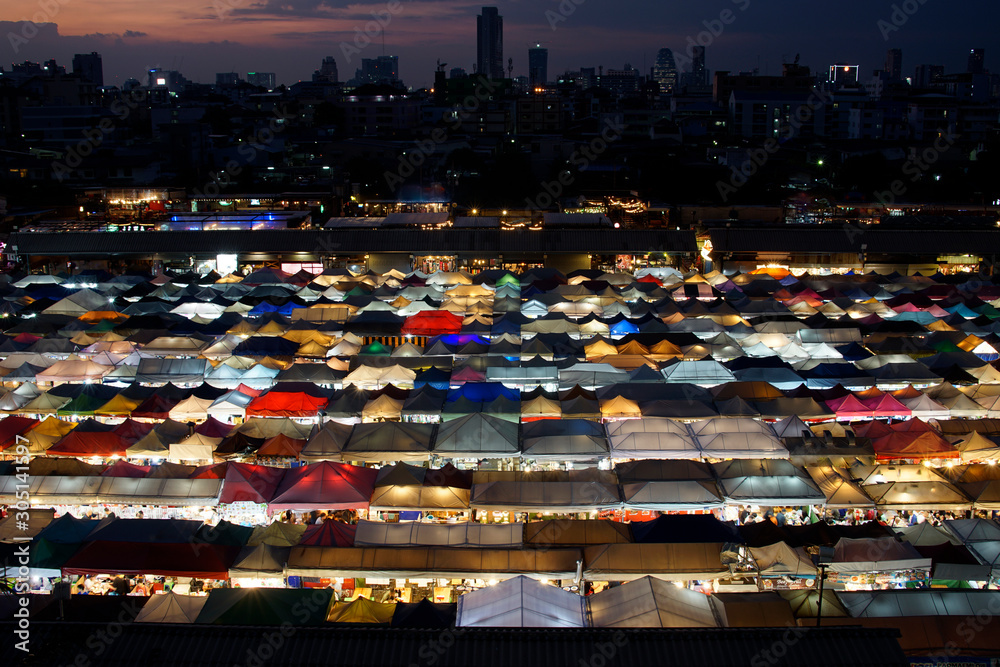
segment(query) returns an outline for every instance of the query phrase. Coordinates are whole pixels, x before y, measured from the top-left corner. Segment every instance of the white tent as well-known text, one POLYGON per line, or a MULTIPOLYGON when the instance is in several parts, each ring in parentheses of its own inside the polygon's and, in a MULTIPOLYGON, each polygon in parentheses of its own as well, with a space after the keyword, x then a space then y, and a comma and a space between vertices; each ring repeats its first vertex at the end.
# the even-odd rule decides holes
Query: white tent
POLYGON ((738 418, 728 419, 718 418, 691 422, 690 427, 703 454, 707 458, 731 459, 736 458, 789 458, 789 452, 782 444, 768 425, 750 418, 738 418))
POLYGON ((646 418, 607 422, 606 429, 612 457, 623 458, 696 459, 701 457, 701 453, 687 428, 682 424, 666 418, 646 417, 646 418))
POLYGON ((803 547, 793 548, 783 541, 764 547, 753 547, 749 549, 758 567, 759 573, 764 576, 787 576, 791 577, 816 576, 817 569, 803 547))
POLYGON ((861 591, 855 592, 837 592, 837 597, 853 618, 891 618, 929 616, 938 617, 945 616, 973 618, 987 610, 1000 608, 1000 592, 993 590, 965 590, 926 589, 918 590, 861 591))
POLYGON ((577 628, 586 627, 585 597, 522 576, 518 576, 493 586, 469 593, 459 597, 456 626, 461 627, 531 627, 554 628, 562 627, 577 628))
POLYGON ((601 592, 587 598, 591 623, 595 627, 691 628, 714 628, 727 626, 724 607, 718 600, 711 596, 685 588, 681 588, 663 580, 647 576, 601 592))

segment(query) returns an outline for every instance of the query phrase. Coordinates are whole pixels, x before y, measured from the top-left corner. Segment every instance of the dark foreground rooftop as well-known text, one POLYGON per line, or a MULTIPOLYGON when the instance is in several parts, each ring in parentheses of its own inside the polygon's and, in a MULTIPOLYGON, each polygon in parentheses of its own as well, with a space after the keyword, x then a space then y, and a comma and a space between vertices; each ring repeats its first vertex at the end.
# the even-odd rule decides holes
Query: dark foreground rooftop
POLYGON ((31 625, 31 657, 13 649, 13 624, 5 623, 3 630, 8 639, 0 652, 0 665, 141 665, 145 667, 236 665, 300 666, 339 665, 365 666, 460 665, 562 666, 623 665, 630 667, 681 665, 741 666, 806 665, 817 667, 909 665, 897 641, 898 631, 851 628, 769 628, 652 630, 648 629, 475 629, 416 630, 363 627, 316 628, 123 624, 111 623, 36 623, 31 625))

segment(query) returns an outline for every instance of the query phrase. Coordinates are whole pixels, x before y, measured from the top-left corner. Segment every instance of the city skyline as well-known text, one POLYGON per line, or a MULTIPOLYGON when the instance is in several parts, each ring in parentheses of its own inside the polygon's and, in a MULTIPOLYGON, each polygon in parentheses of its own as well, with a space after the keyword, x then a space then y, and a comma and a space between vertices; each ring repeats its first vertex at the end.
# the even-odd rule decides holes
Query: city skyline
POLYGON ((549 77, 582 67, 620 68, 627 62, 648 76, 660 48, 669 48, 677 55, 696 42, 708 46, 708 70, 750 70, 758 66, 761 73, 780 74, 781 63, 800 55, 802 62, 819 72, 835 62, 859 63, 862 79, 883 66, 887 49, 902 48, 905 54, 903 76, 912 76, 917 64, 944 64, 946 71, 964 71, 970 49, 985 47, 987 70, 995 58, 990 31, 1000 13, 1000 8, 985 0, 972 0, 957 8, 933 3, 916 4, 916 12, 893 15, 892 5, 873 7, 856 0, 838 3, 838 13, 818 7, 786 9, 753 5, 752 0, 724 0, 710 3, 680 2, 669 8, 651 2, 634 12, 623 12, 608 2, 575 3, 571 0, 527 6, 519 2, 469 3, 411 2, 339 5, 296 2, 251 4, 238 0, 219 0, 211 6, 185 0, 138 14, 117 0, 108 3, 82 2, 60 5, 58 10, 41 10, 36 3, 15 0, 0 21, 7 46, 3 64, 52 58, 69 65, 74 53, 100 52, 104 58, 106 84, 114 85, 154 67, 179 70, 194 81, 212 82, 217 71, 276 71, 278 84, 306 80, 324 56, 334 56, 343 72, 353 72, 363 59, 386 54, 400 57, 400 78, 411 87, 431 86, 436 60, 471 71, 476 60, 476 18, 485 6, 496 6, 505 23, 505 58, 513 58, 514 75, 528 75, 527 49, 539 42, 549 50, 549 77), (37 19, 37 24, 18 23, 14 18, 37 19), (384 30, 372 17, 380 17, 384 30))

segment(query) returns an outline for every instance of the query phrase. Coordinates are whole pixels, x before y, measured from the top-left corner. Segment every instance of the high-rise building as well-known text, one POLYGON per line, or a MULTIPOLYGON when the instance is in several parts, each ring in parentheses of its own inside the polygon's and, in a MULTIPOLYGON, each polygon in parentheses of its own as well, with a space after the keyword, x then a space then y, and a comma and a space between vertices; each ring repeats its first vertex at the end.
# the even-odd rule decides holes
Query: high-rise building
POLYGON ((449 78, 454 79, 463 78, 467 76, 467 73, 465 69, 460 67, 452 67, 449 72, 449 78))
POLYGON ((100 54, 96 52, 92 52, 88 54, 75 54, 72 63, 73 73, 80 76, 85 81, 91 83, 97 87, 101 87, 104 85, 103 78, 103 71, 102 58, 100 54))
POLYGON ((627 62, 622 70, 610 69, 600 75, 600 87, 617 95, 625 95, 636 92, 639 87, 639 72, 629 64, 627 62))
POLYGON ((477 73, 491 79, 504 79, 503 46, 503 20, 496 7, 483 7, 481 15, 477 17, 477 73))
POLYGON ((234 72, 228 72, 226 73, 216 73, 216 85, 223 86, 233 86, 239 83, 241 80, 238 73, 234 72))
POLYGON ((885 70, 889 77, 890 82, 896 83, 902 81, 902 50, 898 48, 888 49, 885 65, 885 70))
POLYGON ((678 80, 678 74, 675 60, 672 51, 668 48, 663 48, 658 51, 652 74, 655 81, 659 84, 661 93, 673 93, 677 86, 678 80))
POLYGON ((276 86, 276 77, 275 73, 261 72, 248 72, 246 80, 249 84, 266 88, 268 90, 273 90, 276 86))
POLYGON ((529 88, 533 89, 538 86, 544 86, 548 81, 547 70, 548 50, 536 43, 536 47, 530 48, 528 53, 529 67, 529 75, 528 80, 529 88))
POLYGON ((379 56, 373 59, 363 58, 361 64, 361 68, 356 71, 353 83, 357 85, 381 83, 387 83, 391 84, 399 81, 398 70, 398 56, 379 56))
POLYGON ((81 76, 84 81, 91 83, 97 87, 101 87, 104 85, 103 78, 103 71, 102 58, 100 54, 96 52, 92 52, 88 54, 75 54, 72 61, 73 73, 81 76))
POLYGON ((319 70, 314 71, 312 78, 313 82, 318 82, 339 83, 337 64, 333 56, 328 56, 323 59, 321 66, 319 70))
POLYGON ((940 65, 934 65, 924 64, 916 66, 913 86, 920 88, 924 88, 929 87, 944 75, 944 67, 940 65))
POLYGON ((706 50, 704 46, 694 46, 692 49, 692 69, 690 77, 690 83, 695 86, 700 86, 707 85, 708 81, 708 73, 706 67, 706 50))
POLYGON ((985 71, 984 63, 985 59, 985 49, 981 48, 972 48, 968 58, 967 72, 973 74, 983 74, 985 71))

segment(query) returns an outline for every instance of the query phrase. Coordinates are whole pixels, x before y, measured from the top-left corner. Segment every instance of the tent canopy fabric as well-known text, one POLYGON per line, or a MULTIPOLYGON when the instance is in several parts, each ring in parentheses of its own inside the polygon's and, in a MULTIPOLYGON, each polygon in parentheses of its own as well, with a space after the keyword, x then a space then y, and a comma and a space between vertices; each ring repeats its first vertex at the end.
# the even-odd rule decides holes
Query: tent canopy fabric
POLYGON ((533 627, 550 628, 563 627, 580 628, 586 625, 584 598, 576 594, 522 576, 512 578, 490 587, 461 596, 458 601, 457 627, 533 627))

